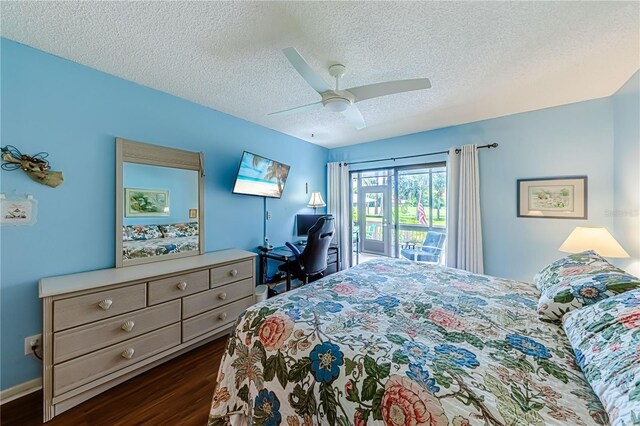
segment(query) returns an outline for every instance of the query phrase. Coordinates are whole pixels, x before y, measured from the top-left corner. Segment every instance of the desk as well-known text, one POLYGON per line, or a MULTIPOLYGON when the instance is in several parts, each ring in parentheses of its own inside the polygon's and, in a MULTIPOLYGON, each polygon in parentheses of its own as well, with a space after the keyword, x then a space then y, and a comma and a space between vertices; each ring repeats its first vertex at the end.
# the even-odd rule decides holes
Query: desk
MULTIPOLYGON (((289 272, 287 272, 285 278, 278 278, 269 280, 268 275, 268 260, 271 259, 283 263, 287 263, 295 259, 293 252, 287 246, 280 246, 282 247, 277 247, 267 252, 260 252, 259 274, 260 284, 277 284, 286 281, 286 291, 291 290, 291 276, 289 272)), ((340 269, 339 260, 339 249, 337 245, 331 245, 328 250, 327 268, 324 272, 324 276, 332 274, 336 272, 340 269)), ((305 247, 301 245, 301 250, 305 247)))

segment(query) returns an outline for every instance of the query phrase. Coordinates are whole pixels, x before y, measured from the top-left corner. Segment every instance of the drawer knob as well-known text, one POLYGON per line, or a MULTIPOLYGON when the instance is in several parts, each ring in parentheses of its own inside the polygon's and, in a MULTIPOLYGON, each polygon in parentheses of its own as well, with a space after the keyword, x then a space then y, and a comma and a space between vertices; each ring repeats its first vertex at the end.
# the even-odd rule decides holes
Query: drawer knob
POLYGON ((131 332, 133 329, 135 325, 134 321, 128 320, 130 321, 127 321, 121 326, 122 330, 126 331, 127 332, 131 332))
POLYGON ((103 299, 98 305, 100 308, 106 311, 107 310, 110 308, 113 302, 111 299, 103 299))
POLYGON ((126 359, 131 359, 133 356, 135 351, 134 348, 126 348, 121 354, 122 357, 126 359))
POLYGON ((227 298, 227 294, 225 292, 218 294, 218 298, 221 300, 225 300, 227 298))
POLYGON ((187 288, 188 284, 186 281, 182 281, 177 284, 177 288, 183 291, 187 288))
POLYGON ((219 313, 218 318, 220 320, 225 320, 227 316, 227 314, 228 313, 224 312, 220 314, 219 313))
POLYGON ((229 273, 230 275, 235 277, 236 276, 238 272, 237 269, 232 269, 229 273))

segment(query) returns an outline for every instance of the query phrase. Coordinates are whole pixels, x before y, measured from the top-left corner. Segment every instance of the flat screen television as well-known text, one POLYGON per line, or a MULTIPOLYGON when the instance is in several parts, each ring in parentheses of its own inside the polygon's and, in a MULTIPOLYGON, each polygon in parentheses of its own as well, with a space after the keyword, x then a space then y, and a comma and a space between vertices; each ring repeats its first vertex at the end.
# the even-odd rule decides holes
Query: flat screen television
POLYGON ((316 223, 318 219, 325 216, 330 216, 325 214, 298 214, 296 217, 297 232, 297 236, 302 237, 306 237, 310 228, 316 223))
POLYGON ((261 196, 273 198, 281 198, 290 168, 290 166, 245 151, 241 160, 233 190, 233 194, 239 194, 261 196))

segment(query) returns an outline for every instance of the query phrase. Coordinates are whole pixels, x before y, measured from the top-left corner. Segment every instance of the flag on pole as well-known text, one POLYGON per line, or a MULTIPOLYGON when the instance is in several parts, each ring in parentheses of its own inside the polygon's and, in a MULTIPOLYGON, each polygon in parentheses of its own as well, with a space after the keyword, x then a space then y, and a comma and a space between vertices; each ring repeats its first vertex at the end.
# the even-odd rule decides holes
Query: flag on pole
POLYGON ((424 207, 420 200, 418 203, 417 211, 418 209, 418 215, 419 223, 423 225, 426 225, 427 223, 427 219, 426 217, 424 207))

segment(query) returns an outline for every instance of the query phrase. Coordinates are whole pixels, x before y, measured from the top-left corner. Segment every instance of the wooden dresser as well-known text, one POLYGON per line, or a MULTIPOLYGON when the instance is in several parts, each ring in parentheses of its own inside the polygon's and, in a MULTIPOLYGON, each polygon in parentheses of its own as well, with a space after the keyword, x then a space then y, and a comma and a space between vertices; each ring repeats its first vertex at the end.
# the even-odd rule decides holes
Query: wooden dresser
POLYGON ((232 329, 239 314, 254 303, 255 277, 255 253, 234 249, 174 260, 115 269, 109 269, 41 279, 39 291, 43 304, 43 385, 45 421, 118 384, 159 364, 227 333, 232 329))

